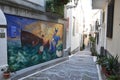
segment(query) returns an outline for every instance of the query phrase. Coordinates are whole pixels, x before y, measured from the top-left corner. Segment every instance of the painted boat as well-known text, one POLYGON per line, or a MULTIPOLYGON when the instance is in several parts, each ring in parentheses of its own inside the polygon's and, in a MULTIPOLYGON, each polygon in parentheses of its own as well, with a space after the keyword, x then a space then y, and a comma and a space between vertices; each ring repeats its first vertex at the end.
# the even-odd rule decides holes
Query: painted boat
POLYGON ((43 39, 38 37, 38 36, 35 35, 29 32, 25 31, 21 31, 21 42, 22 46, 26 45, 30 45, 35 46, 39 44, 43 44, 43 39))

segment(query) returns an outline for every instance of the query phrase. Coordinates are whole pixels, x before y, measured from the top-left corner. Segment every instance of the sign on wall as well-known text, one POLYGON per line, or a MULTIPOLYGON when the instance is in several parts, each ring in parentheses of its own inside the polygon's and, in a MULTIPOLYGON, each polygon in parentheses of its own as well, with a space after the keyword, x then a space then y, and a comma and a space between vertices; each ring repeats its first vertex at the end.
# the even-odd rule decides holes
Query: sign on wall
POLYGON ((14 71, 18 70, 31 66, 48 61, 54 59, 61 57, 62 57, 63 45, 63 25, 61 24, 48 22, 36 20, 35 19, 25 18, 17 16, 10 15, 6 14, 7 22, 8 23, 7 30, 8 36, 7 40, 8 46, 8 64, 9 64, 11 69, 14 71))

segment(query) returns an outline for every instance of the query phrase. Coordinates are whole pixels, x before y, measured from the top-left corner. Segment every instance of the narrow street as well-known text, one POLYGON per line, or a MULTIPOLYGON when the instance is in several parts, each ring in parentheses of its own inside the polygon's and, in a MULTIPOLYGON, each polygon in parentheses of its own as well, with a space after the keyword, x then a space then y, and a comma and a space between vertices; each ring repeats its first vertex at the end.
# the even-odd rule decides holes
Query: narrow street
POLYGON ((32 74, 18 80, 99 80, 97 69, 96 65, 93 59, 93 56, 90 55, 90 51, 88 51, 88 49, 83 50, 85 51, 79 51, 73 55, 68 58, 70 59, 55 65, 49 68, 37 72, 32 74))
POLYGON ((0 0, 0 80, 120 80, 120 35, 118 34, 120 31, 120 12, 119 8, 120 0, 0 0))

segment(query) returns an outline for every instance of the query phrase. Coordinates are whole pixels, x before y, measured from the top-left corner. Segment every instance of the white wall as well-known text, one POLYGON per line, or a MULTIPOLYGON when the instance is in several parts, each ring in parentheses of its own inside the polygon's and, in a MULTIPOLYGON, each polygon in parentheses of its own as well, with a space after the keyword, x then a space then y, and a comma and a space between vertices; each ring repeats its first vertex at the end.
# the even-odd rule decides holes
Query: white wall
POLYGON ((80 47, 80 38, 78 34, 76 34, 76 35, 71 37, 71 52, 77 48, 80 47))
POLYGON ((106 33, 107 29, 107 11, 108 7, 107 9, 108 4, 109 3, 107 3, 104 9, 105 13, 105 17, 104 26, 105 31, 104 38, 104 49, 107 49, 107 36, 106 38, 107 35, 107 31, 106 33))
POLYGON ((1 9, 0 10, 0 34, 3 33, 5 33, 5 37, 1 38, 0 36, 0 77, 2 73, 1 70, 3 67, 7 66, 7 37, 6 28, 3 27, 6 27, 6 23, 7 25, 5 17, 1 9))
MULTIPOLYGON (((6 28, 0 28, 0 34, 3 33, 5 33, 5 38, 0 38, 0 66, 7 64, 7 39, 6 28)), ((1 27, 1 26, 0 25, 0 27, 1 27)))
POLYGON ((100 53, 100 48, 103 47, 106 49, 106 44, 107 46, 106 41, 106 37, 107 23, 107 4, 104 9, 101 11, 100 9, 98 12, 94 17, 93 15, 93 20, 94 18, 93 22, 95 23, 95 20, 98 19, 99 19, 100 23, 99 37, 99 41, 98 45, 96 45, 97 52, 100 53), (102 19, 102 17, 103 19, 103 10, 105 14, 104 15, 104 23, 102 19))
POLYGON ((6 19, 1 9, 0 10, 0 25, 6 25, 7 24, 6 19))
POLYGON ((71 26, 71 52, 78 48, 78 47, 80 47, 80 39, 81 39, 80 35, 79 35, 82 31, 79 30, 80 27, 82 27, 80 26, 80 17, 83 18, 81 17, 81 13, 80 13, 81 12, 80 3, 78 2, 78 4, 77 7, 72 9, 73 14, 72 14, 72 24, 71 24, 72 26, 71 26), (73 23, 74 23, 74 19, 75 19, 75 27, 73 23), (74 30, 74 33, 73 30, 74 30), (74 17, 74 18, 73 17, 74 17), (74 28, 74 29, 73 29, 74 28), (78 31, 77 31, 78 30, 78 31), (75 34, 74 34, 75 33, 75 34))
MULTIPOLYGON (((65 16, 67 18, 69 18, 69 30, 67 32, 67 37, 66 35, 67 39, 67 43, 65 44, 67 44, 67 48, 71 47, 71 52, 78 48, 79 47, 80 47, 81 40, 81 36, 83 29, 83 22, 81 21, 83 21, 82 17, 83 19, 83 15, 81 11, 81 4, 79 1, 78 4, 76 8, 71 8, 67 9, 65 16), (73 35, 73 28, 74 24, 73 26, 74 19, 75 17, 75 29, 74 27, 75 31, 75 35, 73 35)), ((75 3, 68 3, 70 5, 75 3)))
MULTIPOLYGON (((97 10, 92 10, 92 23, 91 23, 93 28, 95 29, 93 31, 95 32, 97 30, 95 30, 96 25, 95 24, 98 19, 99 23, 101 22, 101 10, 95 9, 97 10)), ((96 42, 96 49, 98 53, 100 53, 101 41, 102 37, 101 32, 102 34, 102 27, 101 25, 98 29, 99 35, 99 40, 98 45, 96 42)), ((93 33, 93 32, 92 31, 92 33, 93 33)))
MULTIPOLYGON (((7 67, 7 39, 6 28, 1 28, 0 29, 0 33, 5 33, 5 38, 0 38, 0 76, 2 72, 1 73, 1 69, 5 67, 6 65, 7 67)), ((1 27, 1 24, 0 26, 1 27)))
POLYGON ((66 38, 67 42, 66 44, 67 44, 66 48, 72 47, 71 46, 71 33, 72 21, 72 11, 73 10, 69 9, 67 11, 67 18, 69 18, 69 24, 68 22, 69 27, 68 25, 68 30, 66 34, 68 35, 66 35, 67 39, 66 38))
POLYGON ((118 54, 119 56, 119 62, 120 60, 120 9, 119 11, 120 6, 119 3, 120 5, 120 0, 115 0, 114 13, 114 20, 113 24, 114 22, 113 27, 113 38, 112 39, 108 38, 107 39, 107 50, 113 55, 114 55, 118 54))

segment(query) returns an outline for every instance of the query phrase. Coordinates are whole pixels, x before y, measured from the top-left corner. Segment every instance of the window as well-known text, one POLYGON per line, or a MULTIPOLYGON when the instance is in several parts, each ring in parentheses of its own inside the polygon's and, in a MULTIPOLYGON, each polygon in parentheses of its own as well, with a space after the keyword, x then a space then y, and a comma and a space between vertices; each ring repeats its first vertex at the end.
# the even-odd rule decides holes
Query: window
POLYGON ((103 10, 102 17, 102 21, 104 24, 105 16, 105 12, 103 10))
POLYGON ((107 21, 107 36, 108 38, 112 38, 113 34, 113 24, 114 12, 114 0, 111 0, 111 1, 108 6, 107 21))
POLYGON ((75 36, 75 27, 76 25, 75 24, 76 20, 75 22, 75 17, 73 17, 73 36, 75 36))
POLYGON ((97 33, 96 36, 97 42, 97 46, 99 42, 99 33, 97 33))
POLYGON ((98 18, 95 23, 95 30, 98 31, 99 23, 98 18))
POLYGON ((0 26, 0 38, 5 38, 5 28, 4 30, 3 26, 0 26))

